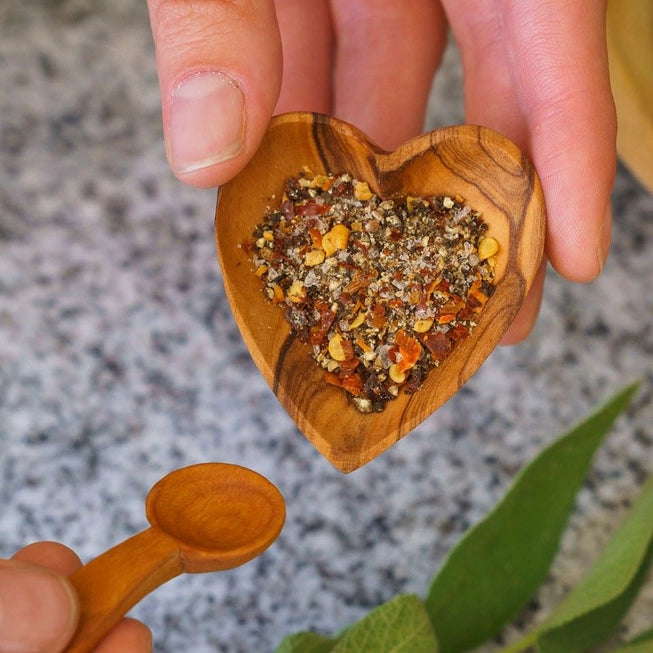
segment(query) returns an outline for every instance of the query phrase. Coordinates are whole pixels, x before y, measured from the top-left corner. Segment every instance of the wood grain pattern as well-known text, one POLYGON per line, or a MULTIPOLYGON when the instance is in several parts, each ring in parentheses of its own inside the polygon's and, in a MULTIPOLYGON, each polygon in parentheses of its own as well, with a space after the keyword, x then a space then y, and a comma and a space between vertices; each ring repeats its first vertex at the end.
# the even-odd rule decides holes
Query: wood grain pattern
POLYGON ((464 384, 500 341, 519 308, 542 260, 545 226, 545 207, 540 183, 531 164, 513 144, 489 129, 471 126, 450 127, 422 135, 392 152, 382 151, 353 126, 330 117, 307 113, 290 113, 274 118, 257 154, 247 167, 219 191, 215 227, 217 249, 226 291, 235 319, 253 358, 271 388, 300 430, 330 462, 344 472, 351 472, 387 449, 442 405, 464 384), (490 298, 471 337, 459 342, 444 363, 430 372, 421 389, 413 395, 401 394, 380 413, 360 415, 342 390, 323 383, 323 371, 312 361, 309 348, 292 335, 279 307, 267 301, 241 244, 247 241, 269 207, 280 201, 285 180, 307 167, 315 174, 347 172, 364 181, 379 195, 460 195, 489 225, 488 235, 497 239, 501 245, 496 271, 497 290, 490 298))
POLYGON ((170 474, 156 484, 147 496, 146 513, 152 527, 117 545, 72 574, 70 580, 78 593, 80 604, 80 619, 74 638, 66 649, 66 653, 90 653, 127 612, 146 595, 164 583, 183 573, 197 573, 230 569, 245 563, 261 553, 276 539, 282 528, 285 517, 285 502, 275 486, 262 476, 244 467, 219 463, 205 463, 184 468, 170 474))

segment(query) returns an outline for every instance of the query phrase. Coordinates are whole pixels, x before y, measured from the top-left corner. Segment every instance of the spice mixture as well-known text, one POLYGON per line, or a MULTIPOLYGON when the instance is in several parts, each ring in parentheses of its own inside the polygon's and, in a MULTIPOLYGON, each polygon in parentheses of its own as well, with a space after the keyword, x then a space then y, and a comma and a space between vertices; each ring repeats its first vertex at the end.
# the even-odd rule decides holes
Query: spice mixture
POLYGON ((353 179, 349 174, 313 175, 306 171, 287 181, 280 207, 269 210, 255 230, 252 241, 243 245, 254 262, 256 276, 263 280, 265 296, 283 308, 291 328, 303 342, 312 344, 313 358, 325 371, 325 381, 347 391, 358 409, 364 413, 383 410, 387 402, 402 392, 413 393, 420 387, 428 371, 441 363, 459 340, 466 337, 476 325, 476 318, 493 292, 495 257, 499 247, 496 239, 484 236, 487 228, 479 213, 466 206, 461 198, 409 196, 383 199, 372 192, 366 182, 353 179))

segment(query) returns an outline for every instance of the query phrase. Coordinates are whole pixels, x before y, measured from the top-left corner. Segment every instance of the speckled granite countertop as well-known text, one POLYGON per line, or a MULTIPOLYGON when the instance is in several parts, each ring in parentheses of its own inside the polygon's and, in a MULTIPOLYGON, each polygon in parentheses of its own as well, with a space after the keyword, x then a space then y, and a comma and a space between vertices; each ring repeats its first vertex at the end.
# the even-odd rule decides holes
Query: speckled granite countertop
MULTIPOLYGON (((103 3, 80 0, 5 0, 0 8, 0 498, 0 556, 36 539, 57 539, 74 547, 85 560, 145 526, 143 500, 151 484, 176 467, 209 460, 235 462, 254 468, 275 482, 286 497, 289 518, 279 541, 259 559, 228 573, 178 578, 144 601, 134 612, 153 628, 157 651, 270 652, 286 633, 311 627, 332 633, 399 592, 425 593, 431 575, 463 531, 494 505, 520 466, 555 435, 635 376, 646 380, 634 407, 617 427, 598 456, 550 578, 533 607, 537 617, 584 573, 653 466, 653 292, 653 199, 621 168, 614 193, 616 222, 613 252, 602 277, 590 286, 570 285, 551 273, 539 322, 533 337, 518 347, 497 350, 467 386, 435 415, 387 453, 348 477, 332 468, 296 430, 253 367, 229 313, 215 256, 212 229, 215 193, 184 188, 167 169, 161 137, 156 73, 144 1, 125 0, 103 3)), ((458 64, 450 51, 428 126, 461 121, 458 64)), ((651 625, 653 585, 650 581, 627 620, 628 633, 651 625)))

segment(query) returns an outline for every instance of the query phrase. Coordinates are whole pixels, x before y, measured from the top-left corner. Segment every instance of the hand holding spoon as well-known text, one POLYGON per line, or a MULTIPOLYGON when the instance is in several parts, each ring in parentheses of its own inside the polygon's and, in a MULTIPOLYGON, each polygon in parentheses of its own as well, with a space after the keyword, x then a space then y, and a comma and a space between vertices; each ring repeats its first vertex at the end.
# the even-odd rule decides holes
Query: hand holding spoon
POLYGON ((262 476, 244 467, 220 463, 207 463, 187 467, 173 472, 154 485, 146 499, 146 514, 151 527, 107 551, 72 574, 70 580, 79 595, 81 612, 78 629, 66 653, 83 653, 92 651, 124 614, 149 593, 165 582, 181 574, 227 570, 241 565, 262 553, 278 537, 285 519, 285 506, 283 498, 275 486, 262 476))
POLYGON ((498 344, 517 313, 542 261, 545 227, 545 209, 542 189, 532 165, 513 143, 490 129, 466 125, 449 127, 421 135, 391 152, 382 151, 351 125, 328 116, 308 113, 289 113, 274 118, 255 157, 237 177, 220 188, 215 223, 216 240, 226 293, 239 328, 254 360, 278 399, 303 433, 330 462, 345 473, 354 470, 384 451, 434 412, 463 385, 498 344), (380 413, 360 414, 341 389, 325 384, 322 371, 311 358, 311 344, 301 342, 291 332, 281 309, 267 300, 242 245, 251 240, 253 230, 262 220, 267 208, 279 204, 285 181, 307 167, 313 174, 348 173, 368 183, 373 192, 382 197, 402 196, 460 196, 467 205, 480 212, 490 235, 500 244, 495 273, 496 290, 485 306, 472 333, 457 344, 441 365, 430 371, 421 388, 413 394, 401 394, 380 413))

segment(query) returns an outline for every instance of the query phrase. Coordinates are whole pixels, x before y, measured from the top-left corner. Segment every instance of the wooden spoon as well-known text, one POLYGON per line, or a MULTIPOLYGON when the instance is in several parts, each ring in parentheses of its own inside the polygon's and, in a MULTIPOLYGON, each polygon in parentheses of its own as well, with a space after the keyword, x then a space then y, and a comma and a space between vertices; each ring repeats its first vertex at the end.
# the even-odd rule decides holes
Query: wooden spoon
POLYGON ((266 380, 296 425, 327 459, 344 473, 354 470, 379 455, 437 409, 465 383, 497 345, 519 309, 542 261, 545 226, 545 208, 541 186, 532 165, 514 144, 489 129, 471 126, 448 127, 417 137, 390 153, 375 146, 356 128, 335 118, 309 113, 289 113, 274 118, 255 157, 239 175, 219 189, 215 226, 218 255, 228 299, 248 349, 266 380), (296 175, 306 166, 315 174, 349 172, 381 196, 400 195, 424 196, 429 195, 461 196, 468 205, 479 211, 489 227, 488 234, 500 243, 495 279, 498 287, 486 305, 472 334, 456 345, 443 364, 430 372, 421 389, 412 395, 401 394, 380 413, 361 414, 348 400, 344 390, 325 384, 322 370, 311 358, 310 345, 301 343, 291 332, 281 309, 268 301, 241 244, 250 240, 255 226, 261 222, 268 206, 278 205, 286 179, 296 175))
POLYGON ((67 649, 67 653, 83 653, 92 651, 123 615, 145 596, 162 584, 184 572, 191 573, 227 570, 241 565, 262 553, 278 537, 285 519, 285 503, 277 488, 265 478, 246 468, 230 464, 206 463, 180 469, 161 479, 151 490, 146 501, 146 514, 151 527, 109 550, 72 574, 70 580, 77 591, 81 606, 81 616, 75 636, 67 649))

